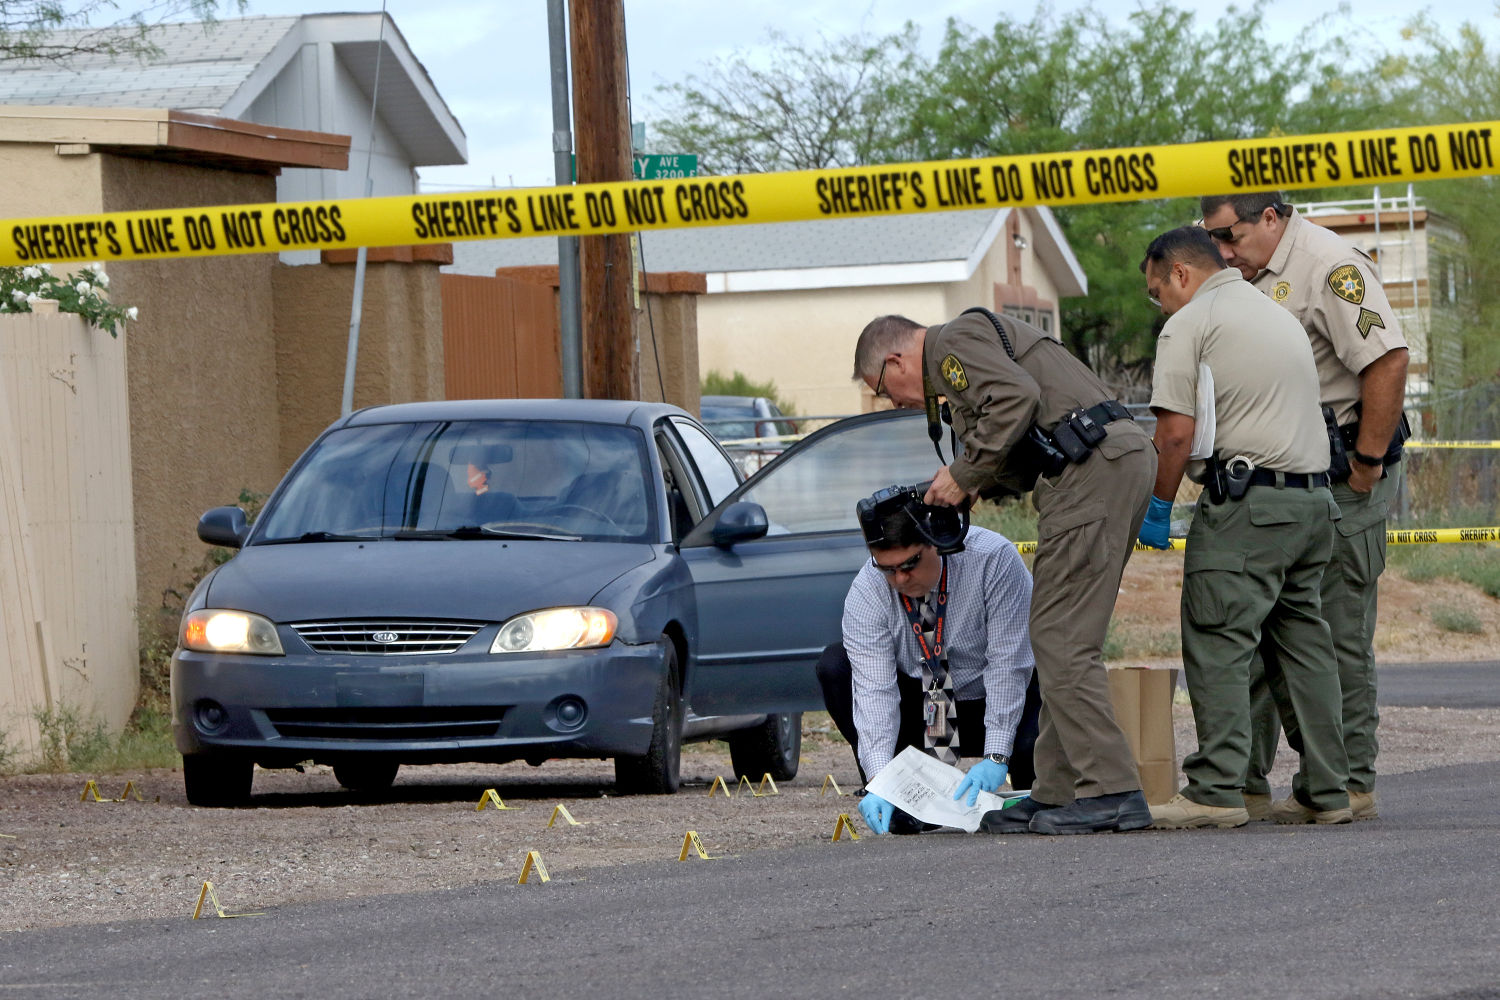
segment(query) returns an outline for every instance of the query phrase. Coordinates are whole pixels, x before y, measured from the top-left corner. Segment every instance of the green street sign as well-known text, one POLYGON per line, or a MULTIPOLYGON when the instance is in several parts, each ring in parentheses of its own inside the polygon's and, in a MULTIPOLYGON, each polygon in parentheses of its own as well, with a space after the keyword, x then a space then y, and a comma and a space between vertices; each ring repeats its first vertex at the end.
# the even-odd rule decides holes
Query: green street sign
POLYGON ((638 180, 649 180, 694 177, 698 174, 698 154, 635 154, 633 158, 633 176, 638 180))

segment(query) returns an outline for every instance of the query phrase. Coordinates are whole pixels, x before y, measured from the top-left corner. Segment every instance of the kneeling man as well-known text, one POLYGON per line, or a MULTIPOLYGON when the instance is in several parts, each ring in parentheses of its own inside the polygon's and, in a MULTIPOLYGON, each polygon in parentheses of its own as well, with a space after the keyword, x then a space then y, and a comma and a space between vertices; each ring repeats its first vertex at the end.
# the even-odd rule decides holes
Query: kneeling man
MULTIPOLYGON (((845 601, 841 641, 826 648, 816 667, 826 706, 837 728, 850 744, 865 782, 874 779, 906 745, 922 748, 951 764, 961 757, 978 758, 957 791, 972 804, 979 790, 996 791, 1009 775, 1013 788, 1029 788, 1034 777, 1033 758, 1040 703, 1027 624, 1032 589, 1030 574, 1013 544, 995 532, 972 526, 963 540, 964 550, 943 556, 919 530, 917 521, 905 507, 873 520, 862 519, 871 558, 857 573, 845 601)), ((924 825, 868 791, 860 807, 873 832, 918 833, 924 825)))

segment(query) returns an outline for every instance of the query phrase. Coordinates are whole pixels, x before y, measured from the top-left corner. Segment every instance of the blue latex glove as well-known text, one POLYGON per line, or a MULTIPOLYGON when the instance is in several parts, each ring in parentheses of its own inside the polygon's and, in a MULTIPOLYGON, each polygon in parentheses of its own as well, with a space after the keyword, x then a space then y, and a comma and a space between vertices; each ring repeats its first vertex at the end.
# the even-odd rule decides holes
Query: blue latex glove
POLYGON ((1170 548, 1169 534, 1171 513, 1173 505, 1171 501, 1159 499, 1153 495, 1150 499, 1149 508, 1139 533, 1139 541, 1150 548, 1165 549, 1170 548))
POLYGON ((870 830, 876 834, 885 834, 889 832, 890 824, 895 808, 891 803, 876 795, 867 791, 860 803, 859 808, 870 830))
POLYGON ((967 793, 966 805, 972 806, 976 804, 979 791, 994 792, 1004 783, 1008 772, 1008 766, 985 758, 972 766, 958 786, 953 796, 954 801, 960 799, 967 793))

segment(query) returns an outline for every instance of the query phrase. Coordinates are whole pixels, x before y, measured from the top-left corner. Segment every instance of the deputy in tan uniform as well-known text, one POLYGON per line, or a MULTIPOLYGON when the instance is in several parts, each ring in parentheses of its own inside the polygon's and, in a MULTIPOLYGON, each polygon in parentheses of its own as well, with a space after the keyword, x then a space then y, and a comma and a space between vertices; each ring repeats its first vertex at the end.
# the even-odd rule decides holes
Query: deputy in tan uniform
MULTIPOLYGON (((1343 701, 1343 724, 1350 771, 1348 787, 1355 819, 1373 819, 1379 814, 1375 790, 1378 715, 1373 637, 1376 622, 1377 584, 1385 563, 1386 519, 1401 478, 1401 443, 1406 433, 1402 412, 1408 356, 1407 346, 1372 260, 1337 235, 1300 217, 1276 192, 1201 198, 1202 221, 1226 261, 1297 318, 1311 341, 1319 375, 1321 404, 1333 410, 1347 455, 1347 472, 1335 461, 1333 494, 1341 509, 1332 558, 1322 584, 1322 606, 1333 633, 1343 701)), ((1285 697, 1273 651, 1263 650, 1266 682, 1254 683, 1254 746, 1246 787, 1253 816, 1271 809, 1268 774, 1274 758, 1279 720, 1293 749, 1299 748, 1298 724, 1285 697)), ((1277 805, 1294 809, 1295 795, 1277 805)))
POLYGON ((972 309, 953 321, 928 328, 900 316, 879 317, 864 328, 856 348, 854 375, 899 407, 921 408, 940 392, 948 399, 953 429, 964 444, 963 456, 939 470, 925 500, 953 506, 970 496, 1031 491, 1039 518, 1029 627, 1043 703, 1035 752, 1036 778, 1029 798, 987 815, 983 828, 991 832, 1084 833, 1145 828, 1151 820, 1131 751, 1115 720, 1101 652, 1122 574, 1144 514, 1157 463, 1149 438, 1094 374, 1059 343, 1027 323, 972 309))
POLYGON ((1182 765, 1189 784, 1178 796, 1151 809, 1156 828, 1235 827, 1249 822, 1242 795, 1251 742, 1249 672, 1263 636, 1276 646, 1302 736, 1308 810, 1319 823, 1350 823, 1338 680, 1329 629, 1321 616, 1319 586, 1330 555, 1338 509, 1328 488, 1329 441, 1319 414, 1317 374, 1308 340, 1293 317, 1266 299, 1224 263, 1208 234, 1198 227, 1181 227, 1153 240, 1141 265, 1150 295, 1170 318, 1159 335, 1151 401, 1159 460, 1153 506, 1140 537, 1147 545, 1167 546, 1167 516, 1156 512, 1175 495, 1190 454, 1207 366, 1212 385, 1213 447, 1207 462, 1195 461, 1193 479, 1205 483, 1188 536, 1182 598, 1182 657, 1199 744, 1182 765))

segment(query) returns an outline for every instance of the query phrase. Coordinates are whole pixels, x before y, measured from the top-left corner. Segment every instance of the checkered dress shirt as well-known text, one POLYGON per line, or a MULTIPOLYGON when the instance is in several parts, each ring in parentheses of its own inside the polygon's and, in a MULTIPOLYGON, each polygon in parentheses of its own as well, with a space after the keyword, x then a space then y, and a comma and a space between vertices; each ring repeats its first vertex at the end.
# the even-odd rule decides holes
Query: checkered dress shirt
MULTIPOLYGON (((965 540, 965 551, 948 557, 948 608, 945 621, 946 653, 958 701, 986 698, 984 753, 1010 754, 1034 664, 1028 629, 1032 582, 1030 574, 1013 544, 998 533, 972 526, 965 540)), ((893 758, 900 718, 897 672, 921 678, 921 653, 896 592, 868 560, 856 575, 846 598, 842 623, 843 641, 852 667, 854 724, 859 735, 859 760, 868 779, 873 779, 893 758)), ((979 757, 979 748, 960 746, 965 756, 979 757)))

